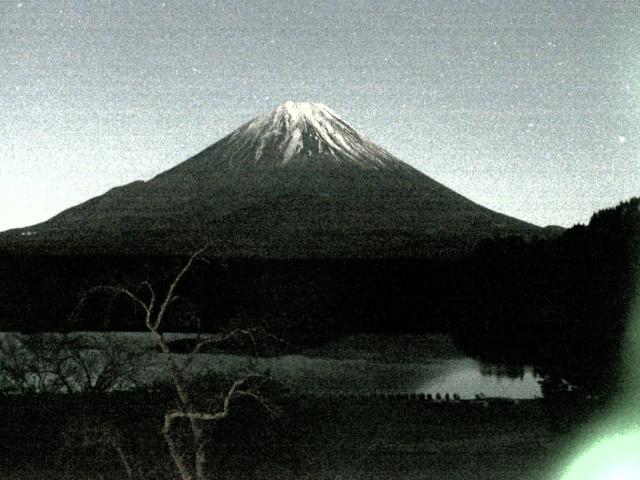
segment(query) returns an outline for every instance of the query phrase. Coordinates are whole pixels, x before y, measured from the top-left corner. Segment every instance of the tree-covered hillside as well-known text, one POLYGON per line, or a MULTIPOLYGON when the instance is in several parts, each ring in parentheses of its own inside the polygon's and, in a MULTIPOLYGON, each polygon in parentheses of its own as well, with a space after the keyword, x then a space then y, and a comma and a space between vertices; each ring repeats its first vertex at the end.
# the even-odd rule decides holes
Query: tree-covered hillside
POLYGON ((591 391, 600 391, 618 386, 622 343, 630 318, 633 302, 638 296, 638 274, 640 270, 640 198, 634 198, 615 207, 599 211, 593 215, 588 225, 578 225, 553 238, 528 241, 515 237, 483 242, 467 263, 469 275, 457 330, 458 339, 469 350, 486 358, 539 365, 546 373, 552 373, 591 391))

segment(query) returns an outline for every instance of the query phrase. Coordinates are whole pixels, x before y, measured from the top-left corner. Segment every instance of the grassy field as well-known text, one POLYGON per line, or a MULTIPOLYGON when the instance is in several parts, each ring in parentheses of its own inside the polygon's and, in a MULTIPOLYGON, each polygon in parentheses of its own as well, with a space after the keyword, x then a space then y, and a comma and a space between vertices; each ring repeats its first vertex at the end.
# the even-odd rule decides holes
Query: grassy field
MULTIPOLYGON (((268 418, 249 404, 239 404, 228 420, 208 432, 211 478, 238 479, 440 479, 444 480, 489 479, 548 479, 549 468, 578 425, 575 406, 551 406, 540 400, 487 403, 478 402, 438 403, 414 399, 387 399, 372 397, 323 398, 308 396, 285 396, 278 399, 280 415, 275 419, 268 418)), ((0 435, 4 446, 1 456, 0 479, 125 479, 123 465, 104 431, 104 427, 115 433, 134 470, 143 473, 139 478, 176 479, 177 475, 173 469, 160 434, 163 413, 173 404, 172 391, 121 393, 93 399, 71 396, 2 397, 2 408, 6 421, 0 435)))

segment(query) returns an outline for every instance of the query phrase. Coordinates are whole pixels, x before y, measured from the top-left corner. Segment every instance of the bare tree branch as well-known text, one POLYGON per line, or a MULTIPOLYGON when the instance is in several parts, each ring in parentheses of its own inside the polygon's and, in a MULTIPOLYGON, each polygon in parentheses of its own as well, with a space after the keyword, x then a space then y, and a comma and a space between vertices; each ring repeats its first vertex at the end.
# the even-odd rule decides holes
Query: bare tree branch
POLYGON ((4 384, 0 385, 0 389, 16 393, 34 392, 73 393, 106 392, 118 389, 135 387, 138 383, 138 375, 144 364, 144 359, 139 352, 122 345, 117 345, 108 337, 104 336, 94 339, 89 342, 71 334, 50 334, 28 335, 13 334, 0 340, 0 379, 4 384))
POLYGON ((160 326, 168 306, 174 297, 174 292, 176 288, 181 281, 183 277, 191 268, 195 260, 210 247, 206 245, 195 252, 189 259, 182 269, 178 273, 170 285, 164 300, 161 305, 152 329, 157 330, 160 326))
MULTIPOLYGON (((165 338, 161 329, 170 306, 178 297, 175 293, 184 277, 209 246, 207 245, 194 253, 174 277, 156 309, 156 293, 150 282, 146 281, 140 284, 150 292, 148 301, 143 300, 136 294, 125 288, 119 287, 95 287, 89 290, 82 299, 77 310, 82 307, 88 295, 98 292, 105 292, 115 295, 123 295, 142 308, 145 314, 144 324, 164 356, 165 364, 180 404, 179 408, 165 413, 163 427, 161 431, 169 450, 169 454, 179 473, 181 480, 206 480, 206 443, 204 435, 204 422, 217 422, 229 416, 232 401, 240 397, 250 398, 263 408, 272 417, 276 417, 276 410, 260 395, 258 389, 269 379, 261 375, 250 375, 233 383, 226 393, 222 401, 222 409, 217 411, 198 408, 192 400, 184 372, 189 368, 193 359, 205 346, 223 342, 238 336, 244 336, 250 339, 254 354, 258 354, 258 342, 256 334, 261 333, 271 338, 276 338, 262 329, 238 329, 220 338, 201 341, 200 331, 196 337, 197 343, 181 369, 165 338), (174 423, 180 419, 186 420, 190 428, 194 446, 192 466, 180 449, 174 435, 174 423), (251 381, 258 382, 257 386, 250 386, 251 381)), ((95 379, 95 385, 107 385, 111 382, 108 370, 103 372, 103 378, 95 379)), ((126 465, 126 457, 121 457, 129 476, 132 469, 126 465)))

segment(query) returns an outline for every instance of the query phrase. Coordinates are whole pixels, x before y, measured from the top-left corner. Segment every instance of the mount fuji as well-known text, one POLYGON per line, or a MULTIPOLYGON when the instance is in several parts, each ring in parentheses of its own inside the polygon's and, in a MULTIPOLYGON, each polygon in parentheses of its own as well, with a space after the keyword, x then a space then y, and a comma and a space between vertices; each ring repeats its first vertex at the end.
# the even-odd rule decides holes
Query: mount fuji
POLYGON ((207 242, 221 255, 291 258, 312 257, 444 257, 462 255, 483 238, 512 234, 536 234, 541 228, 482 207, 423 174, 376 144, 350 126, 328 107, 319 103, 288 102, 250 121, 203 151, 148 181, 139 181, 116 188, 60 213, 47 221, 34 226, 0 233, 0 245, 9 248, 31 247, 56 252, 186 253, 207 242))

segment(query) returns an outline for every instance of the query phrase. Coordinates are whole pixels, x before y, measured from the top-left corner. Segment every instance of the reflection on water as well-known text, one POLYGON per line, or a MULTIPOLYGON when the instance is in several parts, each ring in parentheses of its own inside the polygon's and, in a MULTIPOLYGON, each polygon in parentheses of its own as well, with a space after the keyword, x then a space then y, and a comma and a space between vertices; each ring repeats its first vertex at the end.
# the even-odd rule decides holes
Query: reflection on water
POLYGON ((441 376, 426 380, 423 386, 418 391, 425 394, 448 393, 456 393, 462 398, 473 398, 477 396, 510 398, 515 399, 526 399, 540 397, 541 391, 538 379, 531 368, 506 369, 496 366, 482 365, 471 359, 462 359, 448 361, 448 371, 441 376))
MULTIPOLYGON (((189 375, 216 373, 239 377, 251 372, 266 372, 274 378, 289 384, 294 391, 311 392, 322 394, 374 394, 413 393, 458 395, 461 399, 470 399, 478 396, 523 399, 541 396, 540 387, 531 369, 517 369, 481 364, 457 351, 448 337, 439 335, 405 336, 360 335, 346 338, 320 349, 308 350, 299 355, 288 355, 270 358, 257 358, 239 355, 217 354, 200 354, 190 363, 192 370, 189 375)), ((86 339, 98 337, 117 350, 123 349, 139 359, 137 376, 142 383, 151 383, 168 378, 162 355, 158 353, 147 335, 125 333, 97 334, 78 333, 73 335, 86 339)), ((175 354, 179 364, 185 362, 186 356, 175 354)), ((0 335, 5 341, 13 335, 0 335)))
POLYGON ((362 360, 340 360, 293 355, 280 357, 252 359, 246 357, 229 355, 203 355, 198 361, 197 368, 208 371, 213 370, 237 375, 249 370, 268 371, 274 378, 290 383, 294 389, 309 392, 335 394, 339 393, 356 394, 422 393, 435 395, 456 394, 463 399, 472 399, 477 396, 521 399, 541 397, 540 387, 531 369, 522 369, 519 376, 492 373, 490 369, 469 358, 434 360, 422 363, 385 363, 362 360))

